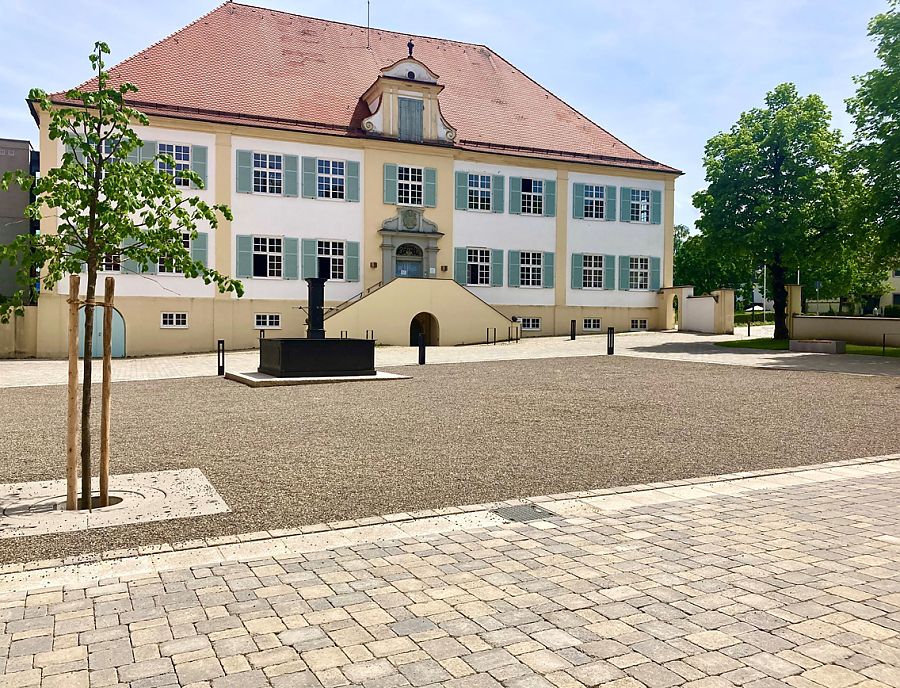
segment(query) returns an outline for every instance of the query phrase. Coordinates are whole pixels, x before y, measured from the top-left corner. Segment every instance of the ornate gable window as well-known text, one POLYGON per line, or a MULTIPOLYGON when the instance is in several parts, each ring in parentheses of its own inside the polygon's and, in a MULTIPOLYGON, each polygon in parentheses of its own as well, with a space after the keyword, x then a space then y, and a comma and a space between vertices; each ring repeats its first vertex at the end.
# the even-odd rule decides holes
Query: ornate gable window
POLYGON ((362 127, 366 134, 410 142, 439 142, 452 144, 457 133, 444 119, 440 111, 439 96, 444 87, 438 83, 438 76, 425 65, 412 57, 413 45, 410 41, 410 55, 381 70, 381 75, 363 96, 371 115, 363 120, 362 127))

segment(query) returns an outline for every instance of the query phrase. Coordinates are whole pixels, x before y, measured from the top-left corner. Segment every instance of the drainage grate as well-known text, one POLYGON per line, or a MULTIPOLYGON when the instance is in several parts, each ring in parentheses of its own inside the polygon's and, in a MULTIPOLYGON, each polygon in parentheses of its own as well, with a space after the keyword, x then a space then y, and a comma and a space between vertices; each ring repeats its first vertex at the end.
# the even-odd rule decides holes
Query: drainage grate
POLYGON ((511 521, 524 522, 558 516, 558 515, 540 507, 532 504, 525 504, 499 508, 492 511, 502 518, 511 521))

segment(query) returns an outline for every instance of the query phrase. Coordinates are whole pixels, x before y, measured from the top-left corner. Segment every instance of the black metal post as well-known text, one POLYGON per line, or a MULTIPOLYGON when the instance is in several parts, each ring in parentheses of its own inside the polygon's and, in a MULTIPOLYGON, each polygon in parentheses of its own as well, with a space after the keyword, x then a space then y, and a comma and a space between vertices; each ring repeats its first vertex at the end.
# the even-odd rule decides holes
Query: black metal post
POLYGON ((511 340, 511 327, 512 326, 508 327, 508 337, 507 342, 510 342, 511 340))
POLYGON ((570 339, 574 341, 576 338, 576 320, 572 319, 574 320, 571 320, 571 328, 570 339))
POLYGON ((424 365, 426 362, 426 339, 424 333, 418 333, 418 339, 419 359, 418 361, 419 365, 424 365))
POLYGON ((749 316, 748 319, 748 323, 747 321, 748 331, 748 338, 750 338, 751 334, 751 324, 749 316))
POLYGON ((490 344, 490 328, 486 328, 486 344, 490 344))
POLYGON ((608 338, 607 355, 614 355, 614 334, 615 332, 613 327, 608 327, 607 334, 608 332, 608 338))
POLYGON ((218 340, 217 347, 218 375, 223 377, 225 373, 225 340, 218 340))
POLYGON ((497 329, 495 328, 493 328, 493 344, 496 345, 497 341, 497 329))
POLYGON ((883 334, 883 348, 882 355, 885 356, 886 354, 886 334, 887 333, 883 334))

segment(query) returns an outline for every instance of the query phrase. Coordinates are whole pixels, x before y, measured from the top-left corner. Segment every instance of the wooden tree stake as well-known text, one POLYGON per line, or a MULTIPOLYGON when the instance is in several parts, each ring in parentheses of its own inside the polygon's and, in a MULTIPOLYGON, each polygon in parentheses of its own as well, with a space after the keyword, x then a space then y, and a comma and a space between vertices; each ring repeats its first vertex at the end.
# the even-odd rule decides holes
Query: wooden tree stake
POLYGON ((103 357, 101 395, 100 460, 99 478, 100 482, 100 508, 109 506, 109 446, 111 407, 111 346, 113 322, 113 308, 115 281, 113 277, 109 276, 105 278, 104 295, 103 338, 103 357))
POLYGON ((71 275, 69 285, 68 372, 67 450, 67 462, 66 467, 67 489, 66 510, 77 510, 77 455, 76 450, 78 423, 77 415, 78 367, 78 330, 80 275, 71 275))

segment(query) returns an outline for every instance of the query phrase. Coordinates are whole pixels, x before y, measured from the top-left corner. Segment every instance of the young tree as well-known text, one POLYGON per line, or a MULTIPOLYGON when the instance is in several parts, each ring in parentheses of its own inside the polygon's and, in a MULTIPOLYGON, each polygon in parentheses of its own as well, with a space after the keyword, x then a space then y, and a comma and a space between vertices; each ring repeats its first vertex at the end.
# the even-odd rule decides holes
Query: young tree
POLYGON ((859 207, 864 212, 864 219, 876 225, 880 239, 875 246, 876 256, 900 268, 900 10, 900 0, 890 0, 890 10, 875 17, 869 25, 869 34, 877 43, 877 54, 882 63, 880 67, 854 79, 857 85, 856 95, 847 101, 848 111, 854 119, 856 130, 851 146, 851 160, 863 173, 862 178, 865 188, 859 207))
MULTIPOLYGON (((24 287, 31 287, 33 268, 41 272, 42 292, 53 290, 66 273, 87 272, 84 330, 84 369, 81 416, 82 505, 87 508, 91 501, 91 439, 92 343, 97 275, 105 256, 116 255, 144 266, 162 259, 187 278, 201 277, 207 284, 215 283, 219 290, 243 293, 241 284, 192 259, 182 240, 183 232, 197 237, 197 223, 205 222, 215 229, 219 215, 231 221, 232 215, 227 205, 209 205, 195 196, 183 197, 174 177, 182 177, 198 188, 204 187, 200 176, 189 170, 179 170, 172 156, 159 155, 137 162, 133 153, 144 145, 130 126, 150 124, 147 116, 126 104, 127 95, 138 90, 132 83, 112 86, 102 58, 110 52, 107 44, 98 41, 90 58, 96 77, 90 86, 97 90, 69 90, 65 100, 79 105, 56 106, 44 91, 34 88, 28 96, 49 118, 49 138, 66 146, 61 165, 36 179, 21 171, 4 174, 0 186, 4 191, 12 182, 33 193, 36 200, 26 210, 27 217, 41 218, 45 208, 58 220, 56 233, 20 234, 10 245, 0 245, 0 264, 5 260, 17 267, 17 279, 24 287)), ((13 313, 22 314, 25 295, 24 288, 0 305, 0 319, 6 323, 13 313)))
POLYGON ((782 84, 766 95, 766 108, 756 108, 744 113, 729 132, 716 134, 706 145, 704 164, 709 187, 694 194, 694 205, 702 212, 696 227, 715 244, 748 256, 752 264, 768 266, 771 274, 775 315, 775 339, 786 339, 788 335, 786 320, 787 282, 810 252, 821 251, 840 231, 841 180, 839 171, 842 148, 840 132, 830 128, 830 114, 819 95, 800 97, 793 84, 782 84))

